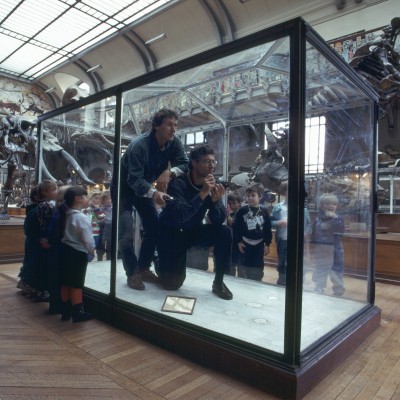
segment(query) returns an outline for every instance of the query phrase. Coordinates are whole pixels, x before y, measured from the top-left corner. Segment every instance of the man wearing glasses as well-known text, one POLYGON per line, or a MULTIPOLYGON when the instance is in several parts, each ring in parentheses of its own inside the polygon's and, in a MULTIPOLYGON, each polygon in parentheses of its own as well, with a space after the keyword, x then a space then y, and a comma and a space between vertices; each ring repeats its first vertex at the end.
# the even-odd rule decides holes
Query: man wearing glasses
POLYGON ((176 290, 181 287, 186 277, 186 252, 188 248, 195 245, 203 247, 214 247, 215 265, 215 276, 211 291, 222 299, 229 300, 233 298, 232 294, 223 281, 224 274, 229 273, 231 261, 232 234, 230 228, 223 224, 227 215, 227 211, 222 201, 225 191, 222 184, 217 183, 213 174, 217 162, 214 157, 214 151, 208 144, 196 148, 190 152, 190 159, 191 163, 189 172, 171 181, 168 187, 168 193, 171 197, 159 217, 159 237, 158 244, 159 266, 157 272, 166 290, 176 290))

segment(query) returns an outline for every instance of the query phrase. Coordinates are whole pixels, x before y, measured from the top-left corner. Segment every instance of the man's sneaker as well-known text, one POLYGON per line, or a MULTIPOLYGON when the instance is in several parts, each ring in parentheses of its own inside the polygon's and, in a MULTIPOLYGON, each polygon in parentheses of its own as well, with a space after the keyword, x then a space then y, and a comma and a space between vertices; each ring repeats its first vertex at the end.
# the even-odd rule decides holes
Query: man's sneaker
POLYGON ((214 282, 212 288, 212 292, 222 299, 226 300, 230 300, 233 298, 233 294, 231 292, 223 282, 219 284, 218 284, 214 282))
POLYGON ((144 290, 145 288, 145 286, 142 280, 141 275, 142 274, 136 273, 128 278, 127 281, 129 287, 136 290, 144 290))
POLYGON ((140 273, 142 281, 150 283, 161 283, 160 278, 150 270, 145 270, 140 273))

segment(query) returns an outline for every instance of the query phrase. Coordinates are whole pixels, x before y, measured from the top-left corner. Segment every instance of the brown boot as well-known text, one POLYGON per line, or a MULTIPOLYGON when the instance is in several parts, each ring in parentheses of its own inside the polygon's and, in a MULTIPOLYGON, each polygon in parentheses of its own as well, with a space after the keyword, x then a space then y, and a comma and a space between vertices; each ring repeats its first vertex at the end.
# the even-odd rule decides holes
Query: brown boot
POLYGON ((140 273, 142 281, 152 283, 161 283, 160 278, 152 271, 148 269, 149 270, 145 270, 140 273))
POLYGON ((133 274, 135 275, 130 276, 127 280, 128 286, 133 289, 138 290, 144 290, 145 288, 145 286, 142 280, 141 274, 137 273, 133 274))

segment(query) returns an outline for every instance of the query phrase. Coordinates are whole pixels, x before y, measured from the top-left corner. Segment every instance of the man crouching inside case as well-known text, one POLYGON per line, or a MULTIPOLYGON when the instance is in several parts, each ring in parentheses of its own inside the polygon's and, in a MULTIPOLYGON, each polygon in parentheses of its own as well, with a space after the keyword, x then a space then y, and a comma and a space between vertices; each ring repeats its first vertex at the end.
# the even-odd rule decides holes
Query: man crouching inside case
POLYGON ((171 198, 159 216, 159 231, 158 244, 159 268, 157 272, 166 290, 176 290, 181 287, 186 277, 186 250, 192 246, 214 247, 215 265, 215 277, 212 287, 212 292, 222 299, 229 300, 234 296, 223 282, 224 273, 229 273, 231 261, 232 234, 230 228, 223 224, 227 215, 227 211, 222 201, 225 191, 224 187, 217 183, 213 174, 217 162, 215 158, 214 151, 208 144, 192 150, 190 154, 191 163, 189 172, 171 181, 168 187, 168 194, 171 198))

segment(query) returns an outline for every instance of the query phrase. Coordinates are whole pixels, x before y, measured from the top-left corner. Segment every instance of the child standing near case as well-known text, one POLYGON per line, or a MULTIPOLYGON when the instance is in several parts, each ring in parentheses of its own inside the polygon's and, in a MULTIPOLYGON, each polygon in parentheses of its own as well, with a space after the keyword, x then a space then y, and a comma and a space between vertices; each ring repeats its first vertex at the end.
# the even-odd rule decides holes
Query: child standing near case
POLYGON ((262 189, 258 186, 253 186, 246 189, 247 202, 248 204, 240 208, 236 215, 234 226, 234 242, 239 250, 239 264, 243 265, 248 279, 261 281, 264 275, 264 256, 269 255, 269 247, 272 239, 271 222, 267 207, 260 205, 260 200, 263 193, 262 189))
POLYGON ((83 309, 83 301, 82 290, 84 285, 88 261, 88 257, 93 257, 95 248, 95 243, 93 238, 91 225, 88 219, 84 214, 82 210, 88 207, 88 201, 87 192, 83 189, 74 185, 66 190, 64 198, 65 203, 68 208, 62 217, 62 225, 64 228, 64 234, 61 240, 64 245, 64 254, 62 270, 62 280, 61 297, 63 306, 61 321, 67 321, 72 317, 73 322, 79 322, 92 319, 92 315, 83 309))
POLYGON ((278 203, 273 207, 271 215, 272 227, 275 228, 275 238, 277 245, 278 260, 278 264, 277 268, 279 276, 278 275, 277 285, 284 286, 286 285, 287 252, 287 229, 288 207, 287 197, 288 195, 288 185, 287 181, 280 183, 279 191, 281 195, 285 197, 284 200, 278 203))
POLYGON ((332 194, 325 194, 321 196, 319 203, 319 213, 313 224, 311 240, 313 244, 313 254, 315 262, 315 269, 312 278, 315 284, 314 292, 320 293, 324 293, 327 283, 328 275, 332 283, 332 289, 335 296, 342 296, 345 291, 343 276, 344 270, 344 251, 342 242, 342 238, 344 231, 344 221, 342 217, 337 214, 337 208, 339 204, 338 198, 332 194))
MULTIPOLYGON (((228 210, 227 223, 233 230, 233 227, 237 212, 242 205, 242 200, 243 202, 242 196, 233 193, 228 195, 227 204, 228 202, 228 210)), ((237 272, 237 276, 242 278, 246 278, 246 274, 243 267, 238 264, 239 254, 238 247, 234 245, 232 248, 232 262, 231 266, 230 275, 236 276, 236 270, 237 272)))
POLYGON ((48 290, 49 272, 51 273, 54 261, 54 254, 49 243, 48 228, 52 220, 55 209, 58 187, 55 182, 48 180, 44 180, 38 184, 38 197, 39 201, 37 207, 31 212, 35 214, 39 229, 38 233, 39 235, 38 242, 40 247, 38 264, 36 265, 36 269, 33 273, 34 286, 36 290, 35 301, 38 302, 48 302, 50 298, 48 290))

